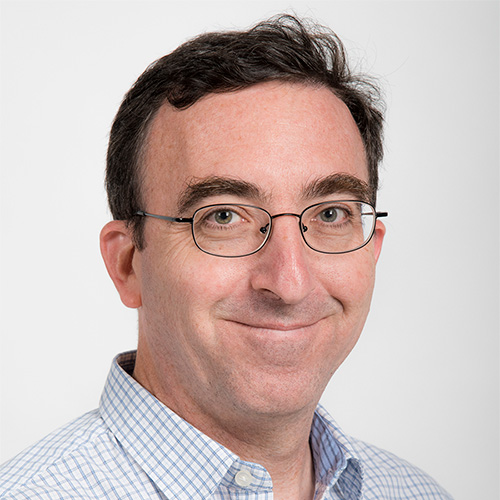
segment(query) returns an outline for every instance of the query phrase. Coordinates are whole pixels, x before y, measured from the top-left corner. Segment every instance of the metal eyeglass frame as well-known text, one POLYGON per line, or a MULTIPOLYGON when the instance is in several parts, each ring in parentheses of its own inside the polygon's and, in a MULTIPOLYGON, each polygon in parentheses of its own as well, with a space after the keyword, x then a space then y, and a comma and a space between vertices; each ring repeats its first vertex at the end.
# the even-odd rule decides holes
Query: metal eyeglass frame
POLYGON ((308 228, 302 222, 302 217, 305 212, 316 206, 333 202, 337 203, 348 202, 353 202, 362 203, 371 207, 376 220, 376 219, 388 216, 388 212, 377 212, 372 204, 361 200, 331 200, 329 201, 317 203, 307 207, 299 214, 293 213, 283 213, 272 215, 266 210, 261 207, 247 204, 230 203, 226 204, 214 204, 201 207, 194 212, 192 217, 187 218, 183 217, 176 217, 154 214, 141 210, 135 212, 134 216, 149 217, 177 223, 187 223, 191 224, 191 232, 194 243, 201 251, 209 255, 226 258, 237 258, 252 255, 262 249, 270 238, 272 230, 272 220, 283 216, 293 216, 299 218, 299 229, 305 244, 315 252, 332 255, 350 253, 366 246, 371 240, 375 232, 376 224, 374 223, 371 233, 364 243, 353 249, 337 252, 328 252, 316 249, 309 244, 304 235, 308 228), (260 228, 261 232, 266 235, 259 247, 253 251, 242 255, 222 255, 210 252, 200 247, 196 239, 194 232, 194 226, 193 222, 197 213, 200 211, 210 207, 226 207, 232 205, 259 209, 264 212, 269 216, 270 221, 268 230, 267 226, 260 228))

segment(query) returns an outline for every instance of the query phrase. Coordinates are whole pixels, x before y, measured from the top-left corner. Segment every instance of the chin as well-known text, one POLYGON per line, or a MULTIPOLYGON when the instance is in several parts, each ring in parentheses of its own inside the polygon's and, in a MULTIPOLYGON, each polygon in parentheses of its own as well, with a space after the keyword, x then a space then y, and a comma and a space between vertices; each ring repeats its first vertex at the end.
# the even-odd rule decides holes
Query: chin
POLYGON ((285 370, 281 369, 271 375, 267 373, 263 376, 251 380, 247 379, 241 382, 238 388, 233 389, 233 395, 238 396, 240 410, 247 415, 251 414, 263 417, 278 417, 290 416, 306 412, 312 412, 316 407, 323 391, 330 378, 320 381, 318 376, 313 376, 310 371, 306 374, 289 369, 285 370))

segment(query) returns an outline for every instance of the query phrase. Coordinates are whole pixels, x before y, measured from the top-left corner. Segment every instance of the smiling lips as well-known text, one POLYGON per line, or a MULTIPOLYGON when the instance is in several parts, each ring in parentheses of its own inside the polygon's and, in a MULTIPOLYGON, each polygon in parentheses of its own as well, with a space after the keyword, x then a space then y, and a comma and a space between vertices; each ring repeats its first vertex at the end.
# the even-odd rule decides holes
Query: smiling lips
POLYGON ((321 319, 305 323, 289 324, 273 322, 260 322, 256 324, 242 321, 230 320, 233 322, 248 328, 252 328, 262 330, 267 330, 287 332, 292 331, 303 329, 316 325, 321 319))

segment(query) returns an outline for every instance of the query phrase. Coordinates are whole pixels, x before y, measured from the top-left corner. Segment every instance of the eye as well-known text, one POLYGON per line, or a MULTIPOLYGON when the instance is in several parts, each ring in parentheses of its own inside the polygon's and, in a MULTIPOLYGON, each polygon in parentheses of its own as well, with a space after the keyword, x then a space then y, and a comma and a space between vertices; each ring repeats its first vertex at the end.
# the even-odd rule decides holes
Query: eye
POLYGON ((218 225, 228 225, 233 224, 242 220, 241 216, 236 212, 229 209, 225 208, 223 209, 216 210, 208 214, 206 218, 208 222, 211 222, 218 225))
POLYGON ((320 212, 319 217, 323 222, 329 223, 342 221, 348 217, 347 211, 341 208, 337 207, 330 207, 320 212))

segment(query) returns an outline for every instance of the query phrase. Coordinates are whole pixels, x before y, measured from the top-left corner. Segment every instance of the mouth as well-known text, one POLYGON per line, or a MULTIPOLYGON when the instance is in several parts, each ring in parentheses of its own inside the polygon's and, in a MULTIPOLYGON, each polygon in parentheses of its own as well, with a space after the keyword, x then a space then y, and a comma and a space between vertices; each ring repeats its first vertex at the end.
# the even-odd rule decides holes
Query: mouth
POLYGON ((311 321, 294 323, 288 322, 266 321, 260 321, 256 322, 252 321, 226 320, 245 328, 261 331, 278 332, 289 333, 306 330, 318 324, 323 319, 320 319, 311 321))

